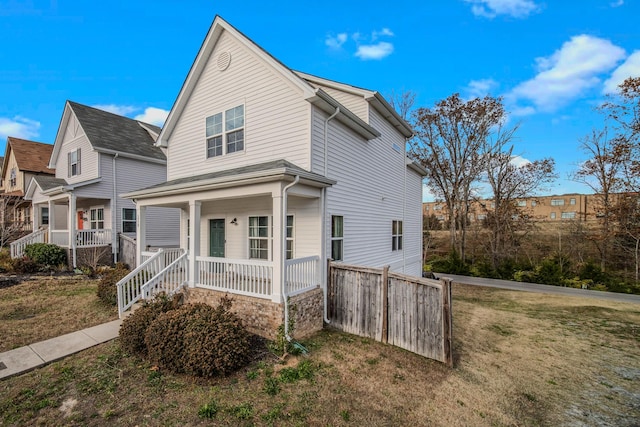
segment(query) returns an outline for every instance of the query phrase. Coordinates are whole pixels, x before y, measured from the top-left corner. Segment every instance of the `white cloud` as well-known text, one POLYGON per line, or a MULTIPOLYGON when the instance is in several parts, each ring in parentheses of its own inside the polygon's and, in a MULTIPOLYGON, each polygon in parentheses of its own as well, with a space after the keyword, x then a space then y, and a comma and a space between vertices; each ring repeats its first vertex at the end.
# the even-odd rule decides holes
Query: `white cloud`
POLYGON ((531 163, 531 161, 521 156, 517 155, 518 156, 512 156, 510 160, 510 163, 516 167, 519 168, 526 165, 531 163))
POLYGON ((533 0, 463 0, 466 2, 472 4, 472 12, 474 15, 492 19, 499 15, 507 15, 516 18, 524 18, 539 10, 540 6, 536 4, 533 0))
POLYGON ((626 79, 630 77, 640 77, 640 50, 636 50, 617 68, 613 72, 610 78, 604 82, 603 93, 605 94, 618 92, 618 86, 626 79))
POLYGON ((611 7, 616 8, 621 6, 624 5, 624 0, 614 0, 616 1, 612 1, 610 4, 611 7))
POLYGON ((141 113, 133 118, 142 122, 153 124, 157 126, 162 127, 168 116, 169 111, 162 109, 154 107, 147 107, 142 114, 141 113))
POLYGON ((39 130, 41 126, 40 122, 19 116, 16 116, 12 118, 8 118, 0 117, 0 137, 3 138, 10 136, 18 138, 29 139, 39 136, 39 130))
POLYGON ((387 41, 382 41, 379 39, 394 37, 393 31, 387 27, 384 27, 380 30, 376 30, 367 35, 360 32, 356 32, 349 34, 345 32, 329 36, 325 40, 325 44, 330 48, 336 50, 345 48, 347 43, 351 46, 355 45, 356 51, 353 55, 363 60, 379 60, 385 58, 393 52, 394 48, 393 44, 387 41))
POLYGON ((483 97, 489 94, 499 86, 498 82, 492 79, 482 79, 478 80, 473 80, 467 85, 466 92, 469 96, 469 98, 478 98, 483 97))
POLYGON ((333 49, 340 49, 345 42, 346 42, 348 37, 347 33, 339 33, 339 34, 334 37, 335 36, 328 36, 325 40, 325 44, 329 47, 333 49))
POLYGON ((105 111, 122 116, 126 116, 140 109, 137 107, 125 105, 107 104, 98 104, 91 107, 105 111))
POLYGON ((510 114, 511 115, 515 117, 519 117, 528 116, 536 113, 536 111, 534 107, 528 106, 524 106, 526 107, 515 107, 511 109, 510 114))
POLYGON ((388 56, 392 53, 394 49, 393 44, 386 42, 381 42, 371 45, 363 45, 359 46, 355 54, 358 57, 363 60, 379 60, 384 58, 388 56))
POLYGON ((617 63, 625 57, 625 51, 608 40, 586 35, 579 35, 573 37, 549 57, 536 59, 538 74, 533 78, 520 84, 505 96, 512 103, 523 100, 533 103, 537 109, 545 111, 554 111, 573 100, 581 96, 588 90, 596 86, 601 82, 600 75, 607 72, 615 67, 617 63))

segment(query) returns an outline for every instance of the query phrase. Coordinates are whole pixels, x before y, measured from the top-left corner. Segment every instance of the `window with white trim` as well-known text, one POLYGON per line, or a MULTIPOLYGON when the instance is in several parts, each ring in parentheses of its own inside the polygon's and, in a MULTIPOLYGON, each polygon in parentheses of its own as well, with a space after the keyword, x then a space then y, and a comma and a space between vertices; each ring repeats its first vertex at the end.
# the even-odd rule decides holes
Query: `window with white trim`
POLYGON ((70 177, 80 175, 81 171, 80 164, 81 166, 81 149, 79 148, 75 150, 68 153, 68 176, 70 177))
POLYGON ((122 233, 136 233, 136 209, 130 208, 122 208, 122 233))
POLYGON ((15 187, 17 184, 17 174, 16 169, 15 167, 11 169, 10 176, 10 187, 15 187))
POLYGON ((576 217, 576 212, 574 211, 572 212, 562 212, 561 214, 561 218, 564 219, 575 219, 576 217))
POLYGON ((249 216, 249 258, 254 259, 258 259, 269 260, 269 216, 249 216))
POLYGON ((335 261, 343 261, 344 250, 343 246, 344 240, 344 221, 343 216, 331 216, 331 258, 335 261))
POLYGON ((572 205, 575 205, 576 203, 576 198, 570 198, 570 203, 568 204, 572 205))
POLYGON ((48 225, 49 223, 49 208, 47 207, 41 207, 41 225, 48 225))
POLYGON ((392 251, 399 251, 403 249, 403 222, 398 220, 392 220, 392 251))
POLYGON ((206 126, 207 158, 216 157, 244 150, 244 105, 241 105, 213 115, 206 118, 206 126))
POLYGON ((286 259, 294 259, 294 219, 293 215, 287 215, 286 232, 286 259))
POLYGON ((90 208, 90 229, 104 229, 104 208, 90 208))
POLYGON ((552 199, 550 203, 551 206, 561 206, 565 204, 565 200, 563 199, 552 199))

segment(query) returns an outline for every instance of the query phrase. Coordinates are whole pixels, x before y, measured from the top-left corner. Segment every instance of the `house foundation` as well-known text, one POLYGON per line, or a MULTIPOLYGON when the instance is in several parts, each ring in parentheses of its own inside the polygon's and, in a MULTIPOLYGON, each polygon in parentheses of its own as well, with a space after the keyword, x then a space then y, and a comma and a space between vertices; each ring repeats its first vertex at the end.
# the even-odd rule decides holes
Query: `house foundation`
MULTIPOLYGON (((231 311, 238 315, 249 332, 259 335, 268 339, 276 339, 278 327, 284 322, 284 305, 269 300, 200 288, 184 288, 185 303, 203 303, 214 306, 218 305, 223 297, 227 296, 232 299, 231 311)), ((290 309, 289 314, 294 320, 294 329, 293 338, 300 339, 310 335, 322 329, 323 325, 323 296, 321 288, 317 288, 289 298, 289 304, 290 309)))

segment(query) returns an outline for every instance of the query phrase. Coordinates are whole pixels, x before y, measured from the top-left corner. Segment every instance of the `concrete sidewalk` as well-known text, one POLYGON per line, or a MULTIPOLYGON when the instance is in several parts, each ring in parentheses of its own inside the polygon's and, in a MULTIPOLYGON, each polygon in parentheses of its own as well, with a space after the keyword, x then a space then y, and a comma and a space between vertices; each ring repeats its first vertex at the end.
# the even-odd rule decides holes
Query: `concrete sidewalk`
POLYGON ((47 340, 5 352, 0 354, 0 379, 23 373, 94 346, 115 339, 118 335, 122 319, 113 321, 47 340))

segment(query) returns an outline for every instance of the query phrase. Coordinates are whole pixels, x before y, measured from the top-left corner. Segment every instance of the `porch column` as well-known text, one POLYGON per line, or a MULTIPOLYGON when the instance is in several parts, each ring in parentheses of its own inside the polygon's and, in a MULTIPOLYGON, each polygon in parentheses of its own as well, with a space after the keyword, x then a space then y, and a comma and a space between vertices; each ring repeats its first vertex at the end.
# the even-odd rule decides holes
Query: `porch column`
POLYGON ((272 251, 272 263, 273 267, 272 288, 272 301, 278 303, 282 303, 281 287, 284 274, 282 270, 282 259, 283 245, 284 243, 282 239, 283 235, 283 231, 282 226, 283 222, 282 201, 282 189, 280 185, 278 194, 272 192, 273 225, 272 230, 273 236, 272 240, 273 244, 272 251))
POLYGON ((188 257, 189 267, 189 286, 194 287, 197 282, 197 264, 196 259, 200 254, 201 205, 201 201, 193 200, 189 202, 189 226, 190 230, 189 243, 189 253, 188 257))
POLYGON ((69 210, 68 214, 69 234, 69 247, 71 251, 72 256, 73 268, 77 268, 76 240, 75 236, 76 234, 76 225, 75 221, 76 211, 76 196, 72 192, 69 196, 69 210))
POLYGON ((51 243, 53 242, 52 233, 55 227, 55 204, 53 200, 49 200, 48 202, 49 216, 48 237, 48 242, 51 243))
POLYGON ((32 203, 32 232, 36 232, 40 226, 41 218, 40 219, 40 214, 41 206, 36 204, 32 203))
POLYGON ((142 253, 146 246, 146 206, 142 206, 136 203, 136 217, 137 221, 136 236, 137 245, 136 243, 136 265, 140 266, 142 262, 142 253))

